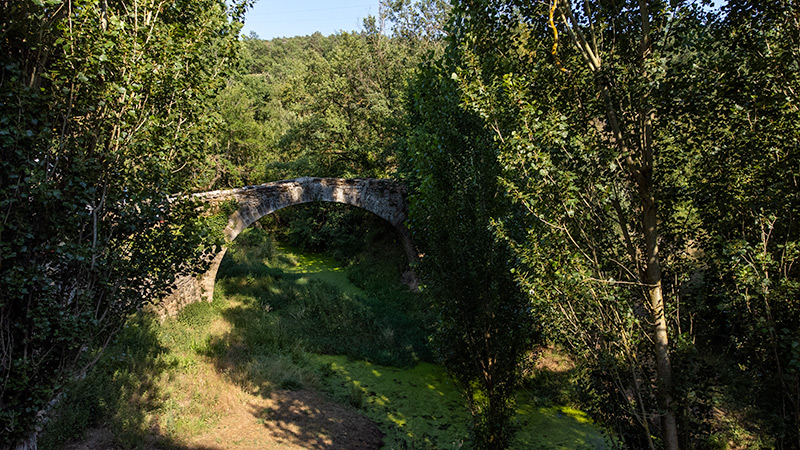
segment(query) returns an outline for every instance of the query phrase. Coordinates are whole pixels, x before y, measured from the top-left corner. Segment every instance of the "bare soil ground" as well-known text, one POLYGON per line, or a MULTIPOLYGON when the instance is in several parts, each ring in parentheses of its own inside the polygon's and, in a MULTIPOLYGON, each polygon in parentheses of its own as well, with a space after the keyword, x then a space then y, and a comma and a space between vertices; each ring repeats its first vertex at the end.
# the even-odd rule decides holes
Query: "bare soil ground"
MULTIPOLYGON (((288 450, 302 449, 329 450, 362 450, 378 449, 382 444, 383 434, 373 422, 347 407, 330 401, 320 394, 310 391, 275 391, 268 397, 253 396, 225 413, 212 429, 192 437, 173 440, 160 434, 157 426, 141 445, 143 449, 151 450, 165 448, 223 450, 275 449, 288 450)), ((88 431, 84 439, 65 447, 66 450, 93 450, 118 448, 110 431, 104 428, 96 428, 88 431)))

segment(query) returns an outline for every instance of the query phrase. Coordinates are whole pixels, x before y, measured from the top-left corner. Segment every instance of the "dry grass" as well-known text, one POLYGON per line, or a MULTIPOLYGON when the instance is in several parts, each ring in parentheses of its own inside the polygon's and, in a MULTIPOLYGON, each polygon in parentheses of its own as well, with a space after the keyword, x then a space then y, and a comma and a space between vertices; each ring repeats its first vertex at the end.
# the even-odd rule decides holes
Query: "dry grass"
POLYGON ((120 388, 120 403, 112 420, 104 426, 89 429, 83 438, 65 447, 72 450, 128 448, 225 449, 372 449, 380 447, 383 435, 375 424, 350 407, 335 403, 321 394, 302 389, 294 390, 279 389, 282 379, 298 380, 298 387, 317 387, 314 375, 293 361, 293 354, 270 354, 268 350, 255 348, 234 325, 227 312, 240 311, 248 306, 235 297, 209 308, 204 306, 177 320, 171 319, 160 325, 157 332, 160 352, 155 358, 158 369, 129 369, 127 381, 120 388))

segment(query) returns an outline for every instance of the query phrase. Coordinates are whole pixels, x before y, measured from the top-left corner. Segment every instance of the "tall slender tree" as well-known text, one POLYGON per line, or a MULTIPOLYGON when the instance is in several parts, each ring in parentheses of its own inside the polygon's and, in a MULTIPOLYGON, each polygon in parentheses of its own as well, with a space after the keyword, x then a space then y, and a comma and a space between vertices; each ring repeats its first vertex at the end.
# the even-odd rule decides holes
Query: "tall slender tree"
POLYGON ((513 276, 512 252, 492 225, 508 212, 507 201, 498 182, 500 170, 491 136, 478 115, 461 108, 457 84, 445 75, 453 70, 446 59, 441 65, 425 67, 413 83, 410 107, 407 164, 409 182, 417 188, 411 198, 411 224, 415 239, 424 255, 419 266, 424 287, 434 301, 438 314, 434 343, 440 360, 461 388, 473 418, 473 444, 479 449, 500 449, 508 447, 513 436, 514 390, 518 385, 520 361, 533 336, 533 326, 529 303, 513 276))

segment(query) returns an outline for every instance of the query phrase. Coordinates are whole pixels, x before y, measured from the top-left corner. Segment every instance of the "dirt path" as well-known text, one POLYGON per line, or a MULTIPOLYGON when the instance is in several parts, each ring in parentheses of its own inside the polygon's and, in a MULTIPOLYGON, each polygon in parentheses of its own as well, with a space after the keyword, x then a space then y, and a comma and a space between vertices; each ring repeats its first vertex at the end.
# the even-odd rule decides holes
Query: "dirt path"
MULTIPOLYGON (((150 431, 138 442, 139 448, 147 450, 163 449, 224 450, 274 449, 289 450, 301 449, 330 450, 363 450, 380 449, 384 435, 375 424, 352 408, 332 401, 323 394, 308 390, 263 390, 251 385, 238 383, 228 370, 215 364, 210 358, 198 358, 192 371, 169 374, 167 384, 161 384, 162 390, 170 392, 162 400, 179 406, 168 409, 157 409, 147 414, 145 425, 150 431), (175 421, 200 423, 194 430, 190 425, 176 426, 175 421)), ((98 427, 87 431, 83 439, 63 448, 67 450, 93 450, 122 448, 115 443, 113 432, 106 428, 98 427)), ((209 327, 210 336, 221 337, 232 330, 231 324, 218 318, 209 327)), ((234 301, 232 307, 240 304, 234 301)))
POLYGON ((229 449, 379 449, 382 442, 383 435, 376 425, 368 419, 341 405, 331 402, 315 392, 302 391, 275 391, 267 398, 254 397, 225 415, 213 429, 186 442, 188 448, 229 449))
MULTIPOLYGON (((173 440, 160 434, 156 425, 153 435, 143 442, 142 448, 149 449, 165 448, 223 450, 275 449, 288 450, 302 449, 333 450, 362 450, 378 449, 382 444, 383 434, 373 422, 348 408, 333 402, 313 391, 276 391, 266 398, 251 396, 237 406, 229 409, 226 413, 210 430, 188 439, 173 440)), ((115 445, 112 433, 104 428, 96 428, 88 431, 84 439, 65 447, 66 450, 94 450, 119 448, 115 445)))

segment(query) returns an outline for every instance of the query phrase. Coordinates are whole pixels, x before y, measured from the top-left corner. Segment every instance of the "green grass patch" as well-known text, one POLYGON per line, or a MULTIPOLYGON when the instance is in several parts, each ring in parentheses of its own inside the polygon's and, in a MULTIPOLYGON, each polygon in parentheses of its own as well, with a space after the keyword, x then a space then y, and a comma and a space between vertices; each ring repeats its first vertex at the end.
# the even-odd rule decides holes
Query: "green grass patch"
POLYGON ((162 407, 164 395, 160 380, 164 373, 180 366, 177 357, 170 355, 170 350, 162 341, 161 328, 156 320, 146 315, 137 315, 128 320, 127 324, 87 376, 66 388, 66 393, 58 404, 39 442, 40 449, 58 449, 65 443, 80 436, 86 428, 98 424, 108 427, 114 434, 118 445, 122 448, 137 448, 150 428, 149 413, 162 407))
POLYGON ((296 281, 301 284, 306 283, 310 280, 317 280, 335 287, 345 295, 352 297, 365 296, 365 291, 351 282, 347 268, 343 267, 332 257, 322 254, 305 252, 298 248, 279 244, 276 248, 295 264, 283 268, 286 273, 302 275, 296 281))
MULTIPOLYGON (((397 267, 391 275, 379 264, 369 264, 369 268, 359 270, 358 283, 354 282, 351 273, 353 266, 343 266, 332 257, 274 243, 270 244, 273 252, 269 258, 247 257, 247 247, 264 239, 251 238, 250 234, 262 234, 262 230, 254 229, 242 233, 245 237, 241 244, 234 243, 230 257, 226 255, 219 272, 223 275, 217 283, 218 295, 236 299, 245 305, 270 314, 274 322, 263 326, 274 330, 286 340, 297 342, 310 352, 345 355, 354 359, 362 359, 386 365, 407 366, 432 359, 427 343, 429 317, 424 297, 410 292, 400 283, 397 267)), ((225 317, 237 328, 248 326, 242 322, 250 319, 249 314, 239 317, 233 312, 228 312, 225 317)))
MULTIPOLYGON (((385 434, 385 448, 429 448, 434 449, 461 448, 468 433, 470 419, 461 394, 441 367, 433 364, 421 363, 411 369, 401 369, 351 360, 341 356, 315 355, 311 359, 320 366, 327 386, 336 398, 361 409, 363 413, 376 422, 385 434)), ((606 445, 604 437, 585 413, 565 406, 542 406, 524 392, 519 392, 515 424, 518 430, 511 447, 517 449, 605 449, 606 445)))

